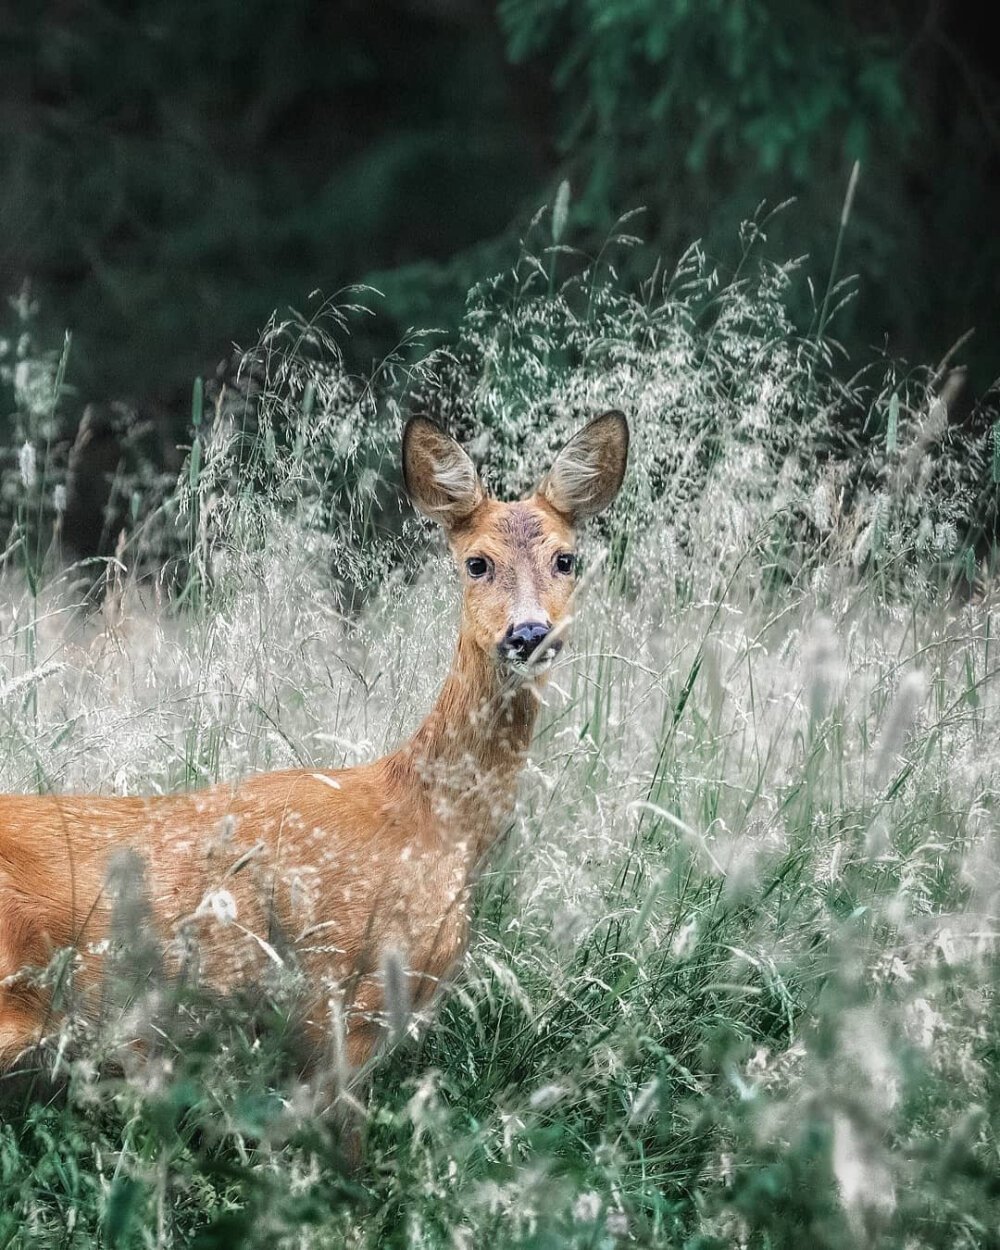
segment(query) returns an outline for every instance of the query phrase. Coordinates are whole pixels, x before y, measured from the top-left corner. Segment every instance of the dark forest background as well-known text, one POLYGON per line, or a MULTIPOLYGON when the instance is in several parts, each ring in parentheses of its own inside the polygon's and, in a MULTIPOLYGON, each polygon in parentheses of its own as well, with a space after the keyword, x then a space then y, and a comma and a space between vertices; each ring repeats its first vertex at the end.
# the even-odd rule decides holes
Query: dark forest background
POLYGON ((859 295, 834 328, 853 355, 883 350, 931 363, 973 326, 976 332, 959 354, 979 392, 1000 372, 1000 231, 1000 84, 986 6, 943 2, 789 0, 291 0, 9 0, 0 9, 0 292, 13 297, 28 284, 40 311, 36 334, 55 345, 71 329, 73 403, 120 401, 155 410, 180 431, 189 416, 191 378, 211 372, 235 342, 248 346, 274 307, 307 305, 310 291, 367 281, 384 293, 377 317, 357 329, 348 349, 362 368, 391 348, 408 327, 454 327, 470 284, 511 262, 531 217, 568 178, 572 191, 566 241, 595 251, 623 212, 645 209, 629 227, 649 244, 632 262, 644 274, 658 253, 668 266, 695 237, 730 272, 738 254, 738 226, 760 203, 798 198, 769 228, 769 252, 780 260, 807 253, 818 288, 826 281, 852 164, 862 167, 841 269, 859 274, 859 295))

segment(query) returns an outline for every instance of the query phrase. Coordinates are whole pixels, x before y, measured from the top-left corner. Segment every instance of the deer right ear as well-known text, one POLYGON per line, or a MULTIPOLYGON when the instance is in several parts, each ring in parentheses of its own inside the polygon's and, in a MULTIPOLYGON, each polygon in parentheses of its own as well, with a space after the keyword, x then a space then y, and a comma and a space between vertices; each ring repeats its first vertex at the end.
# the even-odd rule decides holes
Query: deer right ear
POLYGON ((403 435, 402 454, 404 483, 414 505, 427 516, 449 530, 468 518, 484 499, 486 493, 473 463, 461 446, 432 421, 423 417, 413 417, 407 422, 403 435))

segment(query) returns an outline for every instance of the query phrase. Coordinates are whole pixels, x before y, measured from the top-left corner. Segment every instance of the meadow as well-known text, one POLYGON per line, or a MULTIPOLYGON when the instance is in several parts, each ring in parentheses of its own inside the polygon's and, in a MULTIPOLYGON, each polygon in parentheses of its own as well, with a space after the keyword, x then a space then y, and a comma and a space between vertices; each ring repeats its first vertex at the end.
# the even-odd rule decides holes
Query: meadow
POLYGON ((830 336, 842 291, 832 279, 805 334, 785 312, 798 269, 760 259, 760 221, 745 227, 745 264, 724 285, 698 248, 632 291, 615 276, 614 249, 586 264, 553 247, 471 292, 460 338, 446 349, 421 352, 417 338, 363 379, 345 372, 338 348, 365 293, 272 323, 245 360, 240 384, 213 397, 195 385, 188 464, 149 506, 135 485, 134 522, 96 595, 86 593, 94 571, 60 561, 60 493, 45 459, 66 362, 26 349, 12 370, 24 441, 9 450, 3 491, 15 519, 0 576, 0 789, 167 792, 274 767, 351 765, 390 750, 423 717, 447 671, 457 631, 458 586, 442 544, 402 501, 396 460, 403 414, 425 410, 469 443, 491 488, 511 498, 533 485, 555 448, 591 414, 622 407, 634 434, 626 489, 584 541, 586 591, 550 681, 511 827, 478 887, 474 937, 458 977, 380 1058, 355 1097, 365 1126, 359 1163, 345 1161, 336 1125, 317 1116, 298 1074, 288 1008, 296 971, 277 965, 265 993, 221 1002, 152 975, 154 945, 137 882, 121 882, 120 929, 110 965, 122 989, 97 1025, 73 1014, 72 951, 39 972, 58 1004, 42 1046, 0 1081, 0 1247, 671 1247, 988 1247, 1000 1245, 998 956, 1000 739, 991 592, 976 545, 1000 475, 994 436, 952 430, 934 369, 844 362, 830 336))

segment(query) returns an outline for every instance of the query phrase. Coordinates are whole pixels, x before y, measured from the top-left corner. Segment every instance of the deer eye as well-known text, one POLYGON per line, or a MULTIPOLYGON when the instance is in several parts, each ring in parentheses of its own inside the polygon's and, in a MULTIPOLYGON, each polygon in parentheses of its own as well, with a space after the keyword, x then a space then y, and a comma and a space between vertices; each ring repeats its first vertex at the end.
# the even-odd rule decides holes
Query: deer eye
POLYGON ((466 569, 469 576, 474 579, 478 579, 484 577, 489 571, 490 567, 490 563, 485 557, 472 557, 466 560, 466 569))
POLYGON ((558 573, 563 574, 572 574, 576 568, 576 556, 571 553, 561 553, 555 557, 555 568, 558 573))

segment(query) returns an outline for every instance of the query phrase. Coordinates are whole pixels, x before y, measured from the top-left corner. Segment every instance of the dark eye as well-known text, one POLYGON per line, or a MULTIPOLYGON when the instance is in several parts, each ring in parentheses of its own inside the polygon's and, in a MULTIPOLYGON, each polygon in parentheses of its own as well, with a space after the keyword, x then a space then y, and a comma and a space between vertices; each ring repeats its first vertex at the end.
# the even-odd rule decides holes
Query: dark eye
POLYGON ((555 560, 555 568, 558 573, 563 574, 572 574, 576 568, 576 556, 570 553, 560 553, 555 560))
POLYGON ((481 578, 488 573, 490 566, 489 561, 483 557, 472 557, 466 560, 466 569, 470 577, 476 579, 481 578))

